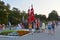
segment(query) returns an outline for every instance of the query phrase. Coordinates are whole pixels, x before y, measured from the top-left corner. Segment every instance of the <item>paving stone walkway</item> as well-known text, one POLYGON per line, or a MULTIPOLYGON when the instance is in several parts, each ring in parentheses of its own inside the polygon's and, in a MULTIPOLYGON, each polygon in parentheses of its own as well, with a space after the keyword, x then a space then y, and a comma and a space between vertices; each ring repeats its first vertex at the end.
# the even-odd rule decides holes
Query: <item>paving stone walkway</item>
POLYGON ((12 37, 1 37, 0 35, 0 40, 60 40, 60 24, 58 27, 57 25, 56 32, 53 34, 48 34, 47 30, 48 31, 47 29, 46 32, 42 33, 31 33, 27 35, 21 37, 19 36, 14 37, 16 36, 12 37))

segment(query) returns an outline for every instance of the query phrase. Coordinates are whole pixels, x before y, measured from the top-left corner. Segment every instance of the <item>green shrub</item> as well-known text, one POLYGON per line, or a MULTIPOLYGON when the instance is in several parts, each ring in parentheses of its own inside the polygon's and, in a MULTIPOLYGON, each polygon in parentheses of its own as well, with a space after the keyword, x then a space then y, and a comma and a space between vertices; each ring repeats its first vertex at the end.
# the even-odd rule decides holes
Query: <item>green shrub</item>
POLYGON ((3 30, 0 34, 1 35, 8 35, 9 33, 16 32, 16 30, 3 30))

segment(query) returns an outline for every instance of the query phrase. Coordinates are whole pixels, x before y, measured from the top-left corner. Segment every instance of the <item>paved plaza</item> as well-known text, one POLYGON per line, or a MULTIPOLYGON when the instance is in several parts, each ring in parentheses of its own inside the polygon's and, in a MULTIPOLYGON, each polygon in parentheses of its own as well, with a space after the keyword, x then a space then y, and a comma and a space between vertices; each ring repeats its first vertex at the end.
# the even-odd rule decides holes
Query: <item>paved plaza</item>
POLYGON ((19 37, 21 36, 10 36, 12 37, 8 36, 0 36, 0 40, 60 40, 60 24, 58 27, 57 25, 56 32, 53 34, 48 34, 48 30, 47 30, 43 33, 32 33, 19 37))

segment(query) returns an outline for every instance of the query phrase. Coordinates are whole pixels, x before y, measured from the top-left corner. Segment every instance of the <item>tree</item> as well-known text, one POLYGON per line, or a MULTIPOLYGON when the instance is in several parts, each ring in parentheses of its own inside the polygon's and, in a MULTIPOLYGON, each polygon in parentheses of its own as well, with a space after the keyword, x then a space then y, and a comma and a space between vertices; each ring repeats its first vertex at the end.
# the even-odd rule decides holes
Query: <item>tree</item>
POLYGON ((8 22, 8 18, 7 7, 3 1, 0 1, 0 24, 7 24, 8 22))
POLYGON ((38 14, 40 15, 35 14, 35 17, 40 19, 42 21, 46 21, 46 19, 47 19, 45 15, 38 14))
POLYGON ((20 10, 18 10, 18 8, 13 7, 12 11, 11 9, 10 11, 9 18, 8 18, 11 23, 15 25, 16 24, 20 23, 20 10))
POLYGON ((21 12, 22 18, 23 16, 25 21, 28 17, 28 14, 23 10, 23 11, 21 12))
POLYGON ((47 19, 45 15, 42 15, 41 19, 44 21, 48 21, 45 19, 47 19))
POLYGON ((10 5, 8 4, 6 5, 8 9, 10 9, 10 5))
POLYGON ((58 16, 58 21, 60 21, 60 16, 58 16))
POLYGON ((49 13, 48 20, 58 20, 58 16, 57 11, 53 10, 50 14, 49 13))

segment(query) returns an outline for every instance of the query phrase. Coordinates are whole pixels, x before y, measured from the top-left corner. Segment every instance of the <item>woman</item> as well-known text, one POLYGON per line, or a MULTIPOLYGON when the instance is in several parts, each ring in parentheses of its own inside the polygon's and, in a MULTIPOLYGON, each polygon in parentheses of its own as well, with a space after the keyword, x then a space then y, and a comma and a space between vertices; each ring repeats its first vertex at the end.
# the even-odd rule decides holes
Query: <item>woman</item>
POLYGON ((42 23, 42 32, 46 31, 45 30, 45 23, 42 23))

